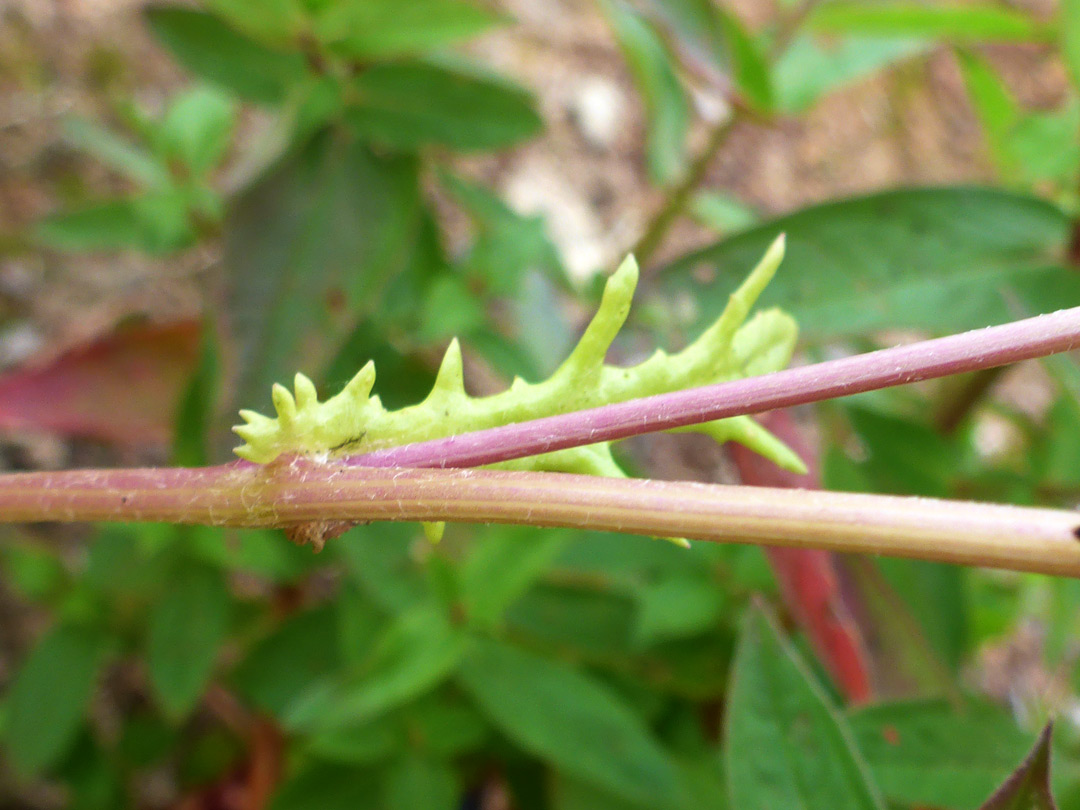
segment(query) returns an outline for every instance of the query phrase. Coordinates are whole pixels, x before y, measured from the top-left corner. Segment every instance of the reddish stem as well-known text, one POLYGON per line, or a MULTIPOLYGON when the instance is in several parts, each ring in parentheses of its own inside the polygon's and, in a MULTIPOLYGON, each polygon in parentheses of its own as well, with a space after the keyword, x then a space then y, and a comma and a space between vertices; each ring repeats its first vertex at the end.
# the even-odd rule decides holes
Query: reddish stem
POLYGON ((737 415, 756 413, 1007 364, 1066 351, 1080 346, 1080 307, 1002 325, 749 378, 669 393, 408 445, 391 447, 343 460, 346 465, 382 467, 473 467, 578 446, 691 425, 737 415))

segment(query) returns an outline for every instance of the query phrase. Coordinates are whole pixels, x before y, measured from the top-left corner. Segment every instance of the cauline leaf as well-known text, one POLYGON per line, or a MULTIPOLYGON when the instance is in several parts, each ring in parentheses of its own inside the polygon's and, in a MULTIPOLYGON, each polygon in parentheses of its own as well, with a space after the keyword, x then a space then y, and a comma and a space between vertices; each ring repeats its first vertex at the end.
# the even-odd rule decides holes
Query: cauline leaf
MULTIPOLYGON (((605 355, 627 317, 638 278, 638 266, 630 256, 607 281, 599 308, 570 357, 545 381, 533 384, 516 377, 508 390, 488 397, 471 397, 464 390, 461 348, 456 339, 449 344, 431 392, 421 403, 394 411, 386 410, 377 395, 370 395, 376 378, 373 362, 365 365, 340 393, 320 404, 313 382, 301 373, 295 375, 294 393, 277 383, 272 390, 276 419, 246 409, 239 412, 245 423, 232 428, 246 443, 234 450, 242 459, 267 464, 281 455, 300 455, 326 461, 394 446, 423 441, 779 370, 789 363, 798 333, 794 319, 777 308, 759 311, 747 320, 752 306, 775 273, 785 253, 783 236, 776 239, 716 320, 699 338, 675 355, 659 350, 641 364, 625 368, 604 364, 605 355)), ((790 448, 748 416, 739 416, 678 429, 706 434, 718 442, 737 441, 789 470, 803 472, 804 464, 790 448)), ((606 442, 499 463, 491 467, 514 470, 570 472, 624 478, 606 442)))

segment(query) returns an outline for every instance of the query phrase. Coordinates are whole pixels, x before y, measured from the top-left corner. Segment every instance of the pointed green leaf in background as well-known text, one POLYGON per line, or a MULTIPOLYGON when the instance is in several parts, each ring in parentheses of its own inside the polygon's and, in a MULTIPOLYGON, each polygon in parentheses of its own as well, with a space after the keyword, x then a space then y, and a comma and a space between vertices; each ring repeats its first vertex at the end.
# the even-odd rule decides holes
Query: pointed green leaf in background
POLYGON ((273 105, 284 100, 291 86, 304 77, 306 72, 303 56, 297 51, 288 52, 272 50, 240 34, 212 14, 179 6, 156 6, 145 11, 151 30, 182 65, 196 75, 244 99, 273 105))
POLYGON ((792 807, 827 810, 883 810, 884 803, 846 723, 807 668, 760 606, 754 606, 747 612, 736 654, 726 712, 724 751, 732 805, 739 810, 769 810, 792 807))
POLYGON ((526 591, 550 566, 554 559, 568 543, 575 540, 571 532, 547 530, 539 536, 533 531, 516 527, 499 527, 491 529, 472 543, 469 554, 461 568, 462 594, 465 610, 470 620, 481 626, 492 626, 499 623, 506 608, 526 591))
POLYGON ((183 93, 172 101, 161 125, 162 147, 166 158, 177 161, 197 175, 203 174, 214 168, 223 156, 229 145, 234 123, 233 104, 219 91, 206 87, 198 87, 183 93))
POLYGON ((286 718, 288 726, 310 730, 326 730, 338 728, 372 718, 408 702, 433 689, 453 672, 467 650, 468 639, 460 628, 451 623, 440 606, 422 603, 398 616, 386 629, 362 664, 347 672, 337 681, 315 688, 298 701, 286 718))
POLYGON ((496 149, 506 147, 537 134, 543 126, 531 95, 509 81, 457 64, 453 66, 423 61, 399 61, 373 65, 356 77, 352 84, 355 103, 345 114, 345 120, 358 135, 394 149, 411 150, 425 145, 436 144, 463 151, 496 149))
POLYGON ((1049 776, 1052 728, 1052 724, 1047 724, 1029 755, 1023 762, 980 808, 980 810, 1058 810, 1051 793, 1049 776))
POLYGON ((677 71, 677 65, 667 46, 649 21, 620 0, 614 0, 602 4, 643 101, 648 118, 646 149, 648 169, 654 182, 668 184, 678 180, 686 167, 686 139, 689 127, 690 111, 677 71))
POLYGON ((674 801, 681 793, 676 771, 669 757, 644 726, 640 718, 611 691, 590 676, 559 661, 495 641, 477 640, 459 670, 459 681, 489 720, 515 743, 559 769, 628 799, 652 805, 674 801))
POLYGON ((814 37, 808 33, 795 37, 778 59, 772 70, 777 106, 786 113, 797 113, 805 111, 826 94, 870 75, 885 67, 923 53, 929 49, 931 43, 917 38, 814 37))
POLYGON ((718 5, 721 23, 725 35, 730 61, 730 68, 737 88, 752 107, 763 112, 770 112, 774 105, 773 81, 770 68, 760 41, 746 28, 734 12, 726 10, 718 5))
POLYGON ((185 716, 200 698, 209 680, 221 646, 229 629, 231 607, 231 598, 221 572, 205 567, 192 568, 179 572, 171 582, 150 616, 147 661, 151 685, 169 715, 179 718, 185 716))
POLYGON ((39 640, 16 674, 7 694, 5 706, 4 741, 8 756, 16 772, 23 776, 33 776, 57 763, 70 747, 83 720, 105 657, 104 639, 98 633, 77 627, 62 625, 54 628, 39 640))
POLYGON ((342 55, 366 61, 413 55, 440 48, 477 35, 502 21, 501 17, 482 4, 468 0, 364 0, 360 2, 326 2, 317 17, 314 29, 316 37, 342 55))
POLYGON ((975 810, 1008 775, 1029 748, 1031 738, 1022 732, 1005 709, 985 703, 970 703, 957 709, 942 699, 888 703, 859 709, 850 714, 850 722, 860 748, 887 798, 896 804, 975 810))
POLYGON ((907 2, 850 2, 842 1, 817 5, 807 23, 812 30, 836 34, 932 37, 964 42, 989 40, 1010 42, 1039 41, 1046 39, 1049 32, 1026 13, 998 5, 950 2, 927 3, 907 2))
POLYGON ((1008 321, 1014 318, 1008 300, 1014 285, 1023 289, 1027 300, 1046 311, 1057 309, 1063 301, 1080 300, 1080 276, 1059 266, 1067 237, 1068 219, 1063 211, 1037 197, 989 188, 945 187, 888 191, 813 206, 773 220, 681 258, 662 270, 658 302, 668 301, 695 313, 688 334, 704 328, 709 316, 725 303, 736 278, 726 275, 754 260, 778 231, 787 233, 787 255, 784 265, 761 298, 761 306, 780 305, 798 321, 801 338, 812 342, 892 327, 922 328, 932 331, 954 331, 1008 321), (723 274, 703 285, 694 276, 709 267, 723 274))
POLYGON ((232 336, 238 342, 241 374, 236 393, 237 401, 268 404, 271 383, 291 376, 298 368, 321 368, 328 358, 301 354, 313 341, 325 346, 343 340, 355 314, 375 310, 388 280, 408 259, 408 245, 419 223, 420 205, 416 162, 410 157, 381 157, 366 145, 339 132, 323 132, 282 158, 236 200, 226 220, 225 261, 230 277, 228 294, 232 336), (335 322, 332 302, 342 297, 350 315, 335 322))
POLYGON ((1060 33, 1062 54, 1071 76, 1074 88, 1080 92, 1080 0, 1062 0, 1060 7, 1060 18, 1058 22, 1058 29, 1060 33))

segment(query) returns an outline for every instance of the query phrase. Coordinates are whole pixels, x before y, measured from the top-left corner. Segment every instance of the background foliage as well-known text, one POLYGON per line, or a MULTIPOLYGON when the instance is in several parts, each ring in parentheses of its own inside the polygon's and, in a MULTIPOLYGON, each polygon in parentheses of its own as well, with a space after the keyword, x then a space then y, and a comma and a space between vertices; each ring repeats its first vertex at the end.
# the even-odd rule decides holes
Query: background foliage
MULTIPOLYGON (((1055 736, 1053 782, 1059 807, 1080 807, 1080 731, 1076 725, 1079 583, 897 560, 834 560, 696 543, 689 551, 638 537, 454 525, 435 547, 411 524, 357 527, 316 557, 272 533, 157 526, 101 526, 72 542, 47 530, 8 531, 0 548, 5 609, 22 628, 4 653, 0 787, 6 806, 368 808, 540 808, 978 807, 1022 759, 1051 710, 1065 711, 1055 736), (816 619, 836 608, 865 653, 845 660, 816 619)), ((597 293, 543 217, 514 207, 491 183, 490 166, 539 137, 555 117, 481 46, 513 23, 513 7, 462 0, 210 0, 145 8, 143 23, 188 78, 159 104, 116 91, 101 118, 64 117, 63 137, 106 182, 67 181, 66 204, 26 229, 4 231, 0 259, 108 257, 161 275, 195 267, 204 322, 129 327, 0 381, 0 424, 10 431, 51 430, 109 461, 165 459, 158 448, 171 437, 171 460, 190 465, 226 459, 236 406, 268 411, 270 384, 304 368, 326 396, 374 358, 380 396, 391 408, 419 400, 451 335, 462 337, 477 393, 497 390, 515 373, 536 381, 560 362, 597 293)), ((959 331, 1077 302, 1080 231, 1080 4, 781 2, 768 13, 708 0, 602 0, 589 9, 624 62, 643 117, 629 156, 648 183, 649 216, 622 228, 621 252, 636 243, 645 272, 630 330, 615 346, 623 362, 658 342, 675 348, 710 321, 777 231, 788 233, 788 260, 766 297, 799 319, 804 358, 868 349, 902 334, 959 331), (839 180, 799 206, 731 192, 724 167, 768 150, 785 128, 818 126, 847 86, 885 86, 894 116, 919 103, 943 63, 970 121, 980 169, 963 183, 916 150, 908 177, 936 182, 876 189, 839 180), (1014 74, 1031 62, 1057 83, 1026 101, 1014 74)), ((995 373, 831 403, 787 426, 797 434, 813 423, 820 440, 820 482, 829 488, 1072 505, 1080 488, 1080 371, 1066 358, 1012 381, 995 373)), ((623 461, 644 474, 715 477, 719 463, 667 438, 633 446, 623 461)), ((771 483, 744 460, 737 465, 749 483, 771 483)), ((35 88, 25 71, 12 87, 35 88)))

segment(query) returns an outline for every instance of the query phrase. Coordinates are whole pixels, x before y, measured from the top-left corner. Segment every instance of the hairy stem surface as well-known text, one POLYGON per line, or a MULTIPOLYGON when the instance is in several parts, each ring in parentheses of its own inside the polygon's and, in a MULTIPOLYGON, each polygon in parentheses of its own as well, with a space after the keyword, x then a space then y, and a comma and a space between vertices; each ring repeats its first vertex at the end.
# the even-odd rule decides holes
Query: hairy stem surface
POLYGON ((16 474, 0 478, 0 519, 5 521, 96 520, 162 521, 245 527, 293 527, 310 523, 406 521, 495 522, 614 531, 659 536, 680 536, 707 541, 757 544, 880 554, 1080 577, 1080 516, 1068 511, 889 496, 582 476, 571 474, 465 470, 344 468, 297 460, 260 466, 238 463, 206 469, 85 471, 16 474))

